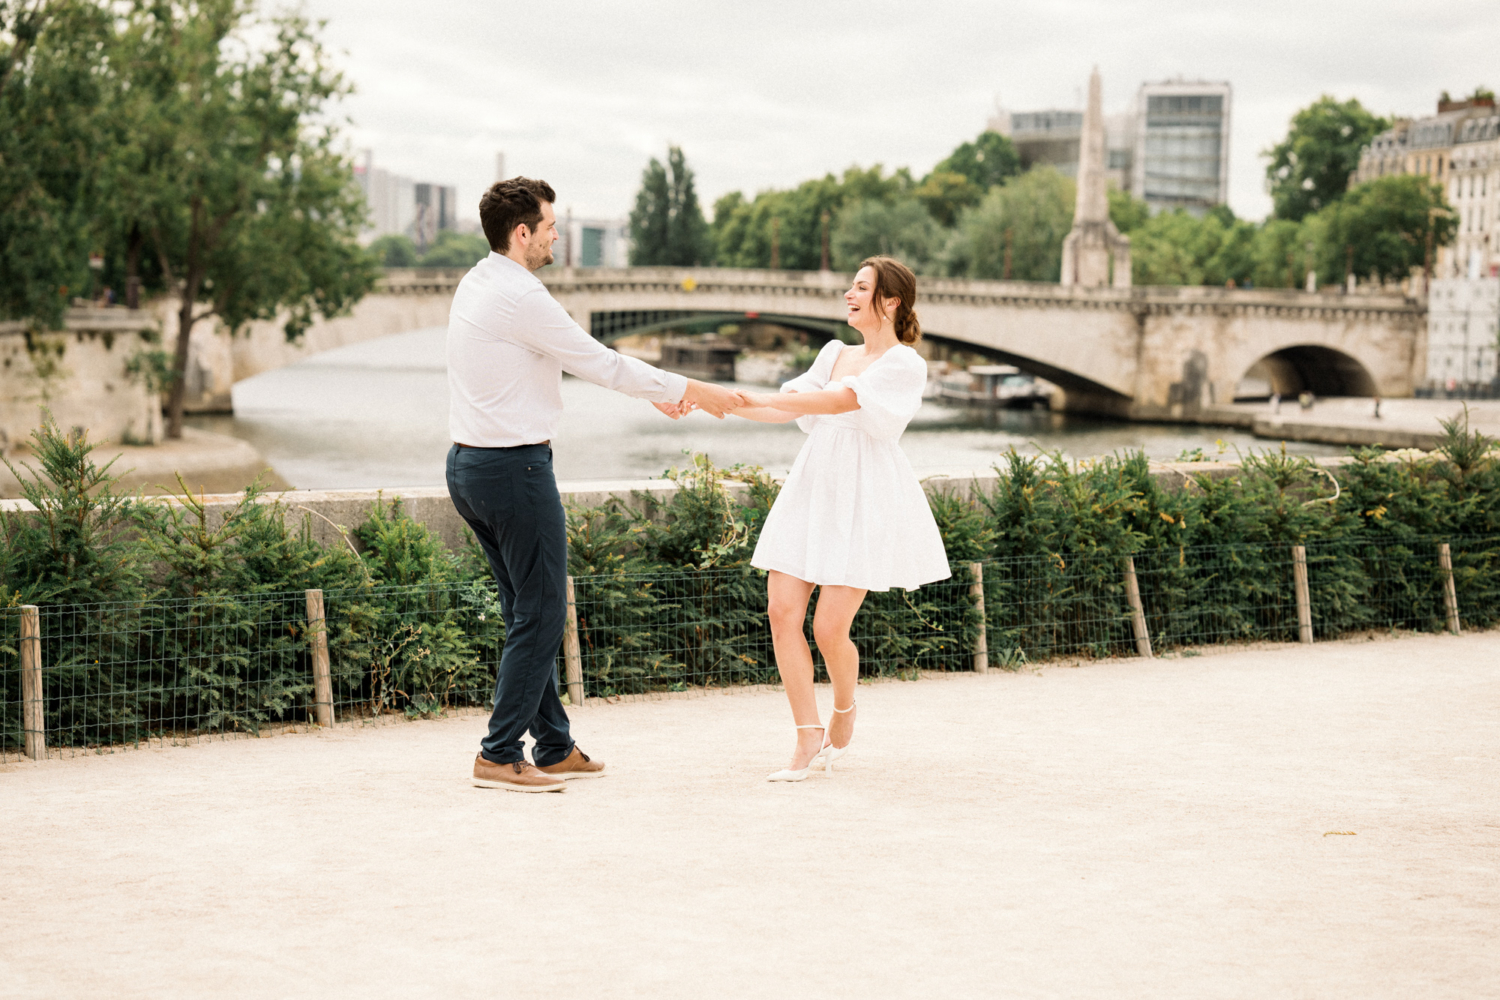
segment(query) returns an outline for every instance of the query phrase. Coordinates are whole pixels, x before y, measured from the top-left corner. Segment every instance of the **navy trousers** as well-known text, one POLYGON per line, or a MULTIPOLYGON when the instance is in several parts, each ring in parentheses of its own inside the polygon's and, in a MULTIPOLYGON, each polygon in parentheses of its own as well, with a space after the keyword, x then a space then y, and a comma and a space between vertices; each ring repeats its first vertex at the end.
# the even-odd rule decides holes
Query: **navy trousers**
POLYGON ((556 485, 550 445, 534 445, 511 448, 461 448, 454 445, 447 456, 447 481, 451 499, 474 533, 489 562, 498 586, 506 634, 496 682, 494 706, 487 734, 481 742, 481 754, 495 764, 524 760, 522 737, 529 730, 534 739, 533 762, 543 767, 562 762, 573 748, 568 719, 557 692, 556 660, 565 628, 567 553, 566 520, 556 485))

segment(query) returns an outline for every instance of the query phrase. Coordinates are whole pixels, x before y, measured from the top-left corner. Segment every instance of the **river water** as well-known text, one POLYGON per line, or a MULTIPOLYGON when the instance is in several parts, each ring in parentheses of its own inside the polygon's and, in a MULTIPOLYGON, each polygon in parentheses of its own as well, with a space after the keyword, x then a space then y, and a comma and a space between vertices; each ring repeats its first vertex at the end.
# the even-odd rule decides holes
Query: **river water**
MULTIPOLYGON (((290 485, 307 489, 393 488, 444 485, 444 459, 449 446, 443 328, 415 331, 319 354, 297 364, 242 381, 233 387, 234 416, 192 416, 188 424, 251 442, 290 485)), ((563 383, 565 415, 553 442, 556 473, 561 480, 651 478, 684 461, 684 450, 705 451, 719 466, 745 462, 781 474, 789 468, 805 437, 795 424, 765 425, 731 417, 720 421, 699 412, 674 423, 645 403, 567 376, 563 383)), ((1174 460, 1182 451, 1201 447, 1206 454, 1262 449, 1273 444, 1229 427, 1109 422, 1042 411, 991 411, 925 402, 901 442, 918 475, 988 468, 1012 447, 1024 453, 1059 451, 1076 458, 1138 449, 1159 460, 1174 460)), ((1287 446, 1301 454, 1337 454, 1338 447, 1300 443, 1287 446)))

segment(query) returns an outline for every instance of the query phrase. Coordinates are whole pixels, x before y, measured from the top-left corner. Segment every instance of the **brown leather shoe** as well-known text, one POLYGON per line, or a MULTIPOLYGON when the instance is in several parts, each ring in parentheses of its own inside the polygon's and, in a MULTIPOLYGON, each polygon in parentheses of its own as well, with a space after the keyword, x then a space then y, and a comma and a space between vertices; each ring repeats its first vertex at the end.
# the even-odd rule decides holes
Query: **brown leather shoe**
POLYGON ((481 754, 476 756, 472 781, 476 787, 497 788, 521 792, 560 792, 566 790, 566 784, 562 780, 543 773, 526 761, 503 764, 499 764, 486 760, 481 754))
POLYGON ((562 779, 587 778, 603 777, 605 769, 604 763, 593 760, 579 749, 575 744, 568 757, 559 763, 539 768, 542 773, 562 779))

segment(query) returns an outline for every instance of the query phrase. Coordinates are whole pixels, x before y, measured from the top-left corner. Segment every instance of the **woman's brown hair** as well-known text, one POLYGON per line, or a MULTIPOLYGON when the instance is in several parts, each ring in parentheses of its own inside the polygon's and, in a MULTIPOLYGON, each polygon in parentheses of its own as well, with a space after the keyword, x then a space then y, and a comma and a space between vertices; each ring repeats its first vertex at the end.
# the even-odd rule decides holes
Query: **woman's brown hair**
POLYGON ((900 342, 907 345, 914 345, 921 339, 921 327, 914 309, 916 298, 916 281, 914 273, 906 266, 894 258, 877 254, 862 261, 858 269, 870 267, 874 273, 872 301, 877 311, 883 313, 885 299, 896 298, 898 302, 893 319, 895 332, 900 342))

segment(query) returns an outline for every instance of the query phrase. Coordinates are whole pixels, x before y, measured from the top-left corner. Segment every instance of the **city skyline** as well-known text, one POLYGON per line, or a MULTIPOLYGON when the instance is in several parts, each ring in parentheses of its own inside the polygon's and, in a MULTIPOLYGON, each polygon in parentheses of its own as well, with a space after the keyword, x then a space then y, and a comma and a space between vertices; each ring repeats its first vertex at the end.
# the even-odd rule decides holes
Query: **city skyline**
POLYGON ((1377 114, 1427 115, 1441 90, 1463 93, 1480 84, 1496 85, 1484 41, 1500 31, 1500 8, 1465 0, 1434 10, 1408 2, 1262 5, 1253 19, 1229 4, 1060 2, 1007 10, 971 2, 947 2, 921 12, 897 4, 760 5, 759 18, 666 0, 623 8, 594 4, 547 11, 531 50, 515 41, 520 8, 451 0, 415 10, 386 0, 310 0, 309 14, 329 21, 326 34, 359 91, 348 103, 351 147, 371 148, 391 170, 458 186, 460 218, 473 219, 479 193, 493 178, 496 150, 505 151, 510 171, 545 177, 559 190, 559 204, 589 217, 620 217, 629 211, 646 160, 678 143, 695 171, 705 212, 722 193, 785 187, 857 164, 908 167, 920 177, 957 144, 980 133, 998 101, 1009 109, 1080 108, 1090 68, 1102 71, 1106 114, 1127 110, 1142 82, 1180 77, 1229 80, 1236 91, 1230 144, 1229 204, 1241 217, 1260 218, 1270 211, 1261 152, 1282 137, 1292 114, 1324 93, 1357 98, 1377 114))

